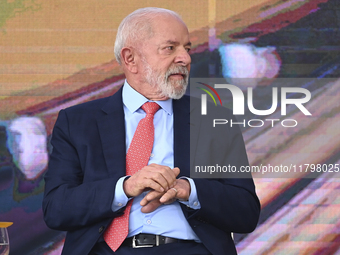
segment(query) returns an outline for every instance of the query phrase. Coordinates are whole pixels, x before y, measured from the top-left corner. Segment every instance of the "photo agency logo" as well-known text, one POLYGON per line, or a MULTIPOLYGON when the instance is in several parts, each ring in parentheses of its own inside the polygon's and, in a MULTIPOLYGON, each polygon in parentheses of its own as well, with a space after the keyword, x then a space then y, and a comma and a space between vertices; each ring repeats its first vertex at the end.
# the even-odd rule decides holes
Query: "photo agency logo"
POLYGON ((195 87, 201 91, 200 97, 201 101, 201 115, 209 115, 208 111, 213 111, 213 104, 208 104, 208 95, 212 100, 217 108, 220 105, 225 106, 223 102, 232 101, 232 109, 233 115, 238 116, 238 121, 231 119, 219 118, 213 119, 213 127, 220 125, 239 125, 245 127, 257 128, 262 127, 268 122, 272 128, 275 124, 279 124, 286 128, 298 126, 298 120, 293 118, 285 118, 287 115, 287 108, 291 107, 295 107, 305 116, 310 116, 312 115, 305 106, 311 99, 311 94, 308 89, 300 87, 271 87, 270 99, 271 103, 266 102, 265 106, 271 105, 266 109, 256 109, 254 101, 254 94, 253 87, 243 87, 243 89, 235 85, 229 84, 212 83, 195 81, 195 83, 201 85, 195 87), (253 116, 258 116, 255 118, 248 119, 241 116, 245 116, 246 110, 253 116), (224 100, 221 99, 226 93, 232 97, 224 100), (275 114, 275 118, 271 117, 277 112, 280 114, 275 114), (281 96, 279 102, 279 91, 281 96), (246 105, 245 102, 245 94, 246 96, 246 105), (217 102, 218 99, 219 105, 217 102))

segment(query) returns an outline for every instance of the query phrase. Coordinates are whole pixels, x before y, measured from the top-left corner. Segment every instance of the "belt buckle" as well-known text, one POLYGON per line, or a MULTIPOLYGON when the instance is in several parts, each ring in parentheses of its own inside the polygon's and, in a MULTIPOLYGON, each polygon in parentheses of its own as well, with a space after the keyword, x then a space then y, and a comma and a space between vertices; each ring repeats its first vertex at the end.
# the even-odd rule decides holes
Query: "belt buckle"
POLYGON ((147 245, 137 245, 136 242, 136 238, 137 237, 133 236, 132 241, 132 248, 145 248, 150 247, 159 246, 159 235, 156 235, 156 243, 154 246, 153 244, 147 245))

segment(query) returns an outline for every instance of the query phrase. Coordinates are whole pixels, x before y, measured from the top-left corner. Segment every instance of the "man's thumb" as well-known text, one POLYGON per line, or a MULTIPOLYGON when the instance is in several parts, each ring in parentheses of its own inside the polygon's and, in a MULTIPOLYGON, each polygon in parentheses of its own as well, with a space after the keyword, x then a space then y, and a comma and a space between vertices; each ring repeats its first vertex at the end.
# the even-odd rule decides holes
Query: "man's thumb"
POLYGON ((181 170, 177 167, 176 167, 172 169, 174 172, 177 178, 178 174, 179 176, 180 171, 181 170))

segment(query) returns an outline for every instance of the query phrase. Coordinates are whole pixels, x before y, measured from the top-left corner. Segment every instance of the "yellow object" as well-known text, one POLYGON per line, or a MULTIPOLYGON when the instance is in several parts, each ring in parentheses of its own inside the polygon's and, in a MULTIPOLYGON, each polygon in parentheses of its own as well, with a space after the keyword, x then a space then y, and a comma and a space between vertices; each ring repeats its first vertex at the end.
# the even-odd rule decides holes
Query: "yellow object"
POLYGON ((6 228, 12 225, 14 223, 12 222, 0 222, 0 228, 6 228))

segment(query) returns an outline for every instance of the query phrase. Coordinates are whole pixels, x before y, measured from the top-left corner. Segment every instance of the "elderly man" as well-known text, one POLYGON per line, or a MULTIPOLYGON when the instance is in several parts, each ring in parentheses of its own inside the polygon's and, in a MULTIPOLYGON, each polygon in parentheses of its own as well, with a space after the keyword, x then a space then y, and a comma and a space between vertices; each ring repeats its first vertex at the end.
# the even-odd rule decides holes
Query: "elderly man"
MULTIPOLYGON (((123 68, 126 78, 124 86, 113 96, 79 105, 60 111, 59 116, 54 128, 52 140, 53 149, 50 159, 48 172, 45 177, 46 185, 43 206, 46 223, 50 228, 67 231, 63 254, 217 254, 237 254, 230 232, 251 232, 257 224, 260 208, 252 179, 190 179, 190 150, 189 97, 183 96, 187 86, 191 60, 189 53, 191 45, 187 27, 177 14, 168 10, 157 8, 143 8, 132 13, 123 20, 118 29, 115 47, 116 58, 123 68)), ((229 129, 224 145, 220 149, 225 151, 223 158, 218 163, 244 164, 247 160, 243 142, 239 129, 229 129)), ((214 144, 214 140, 221 139, 212 135, 205 136, 214 144)), ((198 155, 205 153, 201 150, 198 155)))

